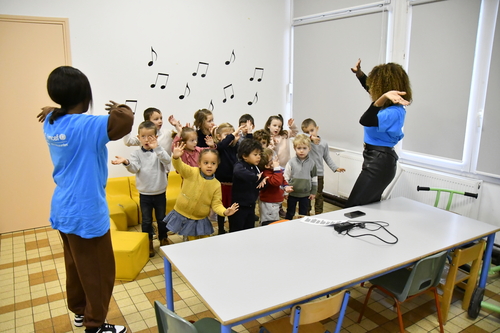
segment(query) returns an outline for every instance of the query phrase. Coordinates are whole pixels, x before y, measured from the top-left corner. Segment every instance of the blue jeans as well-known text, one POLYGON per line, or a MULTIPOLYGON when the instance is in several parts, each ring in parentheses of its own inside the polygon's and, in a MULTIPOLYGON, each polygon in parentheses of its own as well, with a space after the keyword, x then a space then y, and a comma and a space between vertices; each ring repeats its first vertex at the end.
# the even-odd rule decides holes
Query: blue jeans
POLYGON ((166 224, 163 220, 165 216, 166 208, 166 192, 156 195, 146 195, 140 194, 140 205, 142 217, 142 232, 148 233, 149 239, 153 239, 153 229, 152 225, 153 209, 154 209, 156 220, 158 224, 158 238, 161 240, 167 237, 167 229, 166 224))

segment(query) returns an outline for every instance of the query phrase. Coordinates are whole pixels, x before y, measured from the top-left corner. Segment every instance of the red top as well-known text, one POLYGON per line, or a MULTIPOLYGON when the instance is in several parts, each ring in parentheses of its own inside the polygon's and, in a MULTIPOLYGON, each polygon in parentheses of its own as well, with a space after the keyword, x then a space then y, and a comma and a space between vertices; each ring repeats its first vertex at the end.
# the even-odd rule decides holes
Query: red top
POLYGON ((263 177, 269 177, 266 182, 266 186, 260 191, 260 195, 259 197, 261 201, 266 202, 275 203, 282 202, 284 197, 284 190, 280 187, 288 185, 284 178, 282 168, 276 168, 275 170, 265 169, 263 171, 263 177))

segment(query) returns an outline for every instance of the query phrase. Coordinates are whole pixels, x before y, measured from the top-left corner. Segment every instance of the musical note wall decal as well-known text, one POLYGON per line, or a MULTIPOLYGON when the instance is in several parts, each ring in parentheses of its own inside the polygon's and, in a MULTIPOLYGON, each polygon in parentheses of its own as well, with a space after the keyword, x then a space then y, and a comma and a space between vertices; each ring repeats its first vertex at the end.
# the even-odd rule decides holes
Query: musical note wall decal
POLYGON ((235 61, 235 54, 234 49, 233 49, 229 60, 225 62, 225 65, 229 65, 230 63, 235 61))
POLYGON ((157 53, 153 48, 152 46, 151 49, 151 60, 148 64, 148 66, 152 66, 157 59, 157 53), (153 55, 155 55, 155 59, 153 61, 153 55))
POLYGON ((230 84, 228 85, 223 88, 224 94, 225 98, 224 96, 223 103, 226 103, 227 101, 226 89, 227 89, 231 88, 231 92, 230 99, 233 99, 234 97, 234 89, 232 84, 230 84))
POLYGON ((128 105, 132 109, 134 114, 135 114, 137 106, 137 100, 126 100, 125 103, 125 105, 128 105), (135 107, 132 107, 133 106, 135 107))
POLYGON ((193 72, 192 75, 196 77, 200 69, 200 66, 205 69, 204 74, 203 72, 200 76, 203 78, 206 77, 208 71, 209 63, 203 62, 199 62, 197 68, 196 72, 193 72))
POLYGON ((169 76, 169 74, 162 73, 158 73, 156 77, 156 79, 154 83, 149 87, 154 88, 155 88, 158 82, 158 80, 160 77, 165 78, 165 83, 159 87, 164 90, 168 82, 169 76))
POLYGON ((183 94, 179 96, 179 100, 180 98, 181 100, 190 95, 191 90, 188 84, 189 83, 186 83, 185 90, 183 94))
POLYGON ((256 92, 254 96, 253 101, 249 101, 248 104, 250 106, 251 106, 257 103, 258 101, 258 93, 256 92))
POLYGON ((263 77, 264 69, 262 68, 255 67, 253 76, 249 78, 251 79, 248 80, 253 81, 256 76, 256 74, 261 76, 258 78, 257 79, 258 82, 261 82, 263 77))
POLYGON ((208 110, 213 111, 214 109, 214 105, 212 100, 211 100, 208 107, 208 110))

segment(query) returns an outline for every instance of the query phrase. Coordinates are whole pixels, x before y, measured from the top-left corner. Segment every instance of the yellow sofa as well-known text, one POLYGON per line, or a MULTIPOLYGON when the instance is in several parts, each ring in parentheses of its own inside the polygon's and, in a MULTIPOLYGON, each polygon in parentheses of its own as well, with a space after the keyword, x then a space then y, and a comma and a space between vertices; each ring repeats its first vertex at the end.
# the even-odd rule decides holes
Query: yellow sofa
POLYGON ((130 232, 120 229, 116 224, 113 218, 110 218, 110 227, 113 250, 115 261, 116 275, 115 279, 118 280, 130 281, 134 280, 149 260, 149 242, 147 233, 137 232, 130 232))
MULTIPOLYGON (((115 259, 116 273, 116 280, 130 281, 134 280, 149 260, 149 241, 147 233, 128 231, 128 228, 136 225, 140 223, 141 219, 139 199, 139 194, 135 186, 135 176, 123 177, 109 178, 107 183, 106 192, 106 197, 109 209, 111 237, 115 259)), ((180 190, 182 179, 175 171, 169 172, 166 195, 167 197, 167 212, 173 209, 176 200, 180 190)))
POLYGON ((129 177, 118 177, 114 178, 108 178, 106 189, 106 199, 108 203, 110 210, 114 209, 118 207, 122 208, 126 215, 127 219, 128 226, 134 226, 139 224, 139 205, 132 199, 131 195, 129 177))

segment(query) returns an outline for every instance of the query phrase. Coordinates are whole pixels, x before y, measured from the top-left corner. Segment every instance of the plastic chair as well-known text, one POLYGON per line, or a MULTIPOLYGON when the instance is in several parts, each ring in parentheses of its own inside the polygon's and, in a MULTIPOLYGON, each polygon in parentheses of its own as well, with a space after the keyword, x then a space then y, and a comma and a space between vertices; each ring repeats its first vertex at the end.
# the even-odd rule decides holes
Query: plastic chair
POLYGON ((445 265, 447 252, 445 251, 422 259, 415 264, 412 269, 403 268, 371 280, 372 285, 369 289, 358 320, 360 322, 373 289, 376 288, 394 299, 398 317, 400 330, 401 333, 405 332, 401 313, 400 304, 429 291, 432 291, 434 295, 440 329, 440 332, 444 333, 439 298, 436 288, 440 281, 440 278, 445 265))
POLYGON ((451 253, 452 258, 452 262, 448 265, 449 269, 444 284, 440 283, 439 287, 443 290, 443 294, 440 297, 441 301, 442 315, 443 324, 447 322, 448 314, 455 285, 460 285, 465 291, 462 303, 462 307, 464 310, 468 310, 472 295, 477 283, 483 255, 486 241, 481 240, 473 246, 466 248, 461 248, 456 250, 451 253), (470 273, 458 268, 461 266, 472 262, 470 269, 470 273))
MULTIPOLYGON (((158 327, 158 332, 161 333, 221 333, 221 324, 213 318, 203 318, 197 321, 193 324, 171 311, 164 305, 157 301, 155 301, 155 311, 158 327)), ((231 330, 231 332, 236 333, 235 331, 231 330)))
POLYGON ((284 317, 266 323, 261 326, 259 333, 295 333, 299 332, 316 333, 324 333, 326 329, 320 321, 339 313, 335 332, 340 332, 346 309, 350 293, 345 290, 334 295, 319 301, 315 301, 302 304, 295 305, 292 309, 290 317, 284 317))

